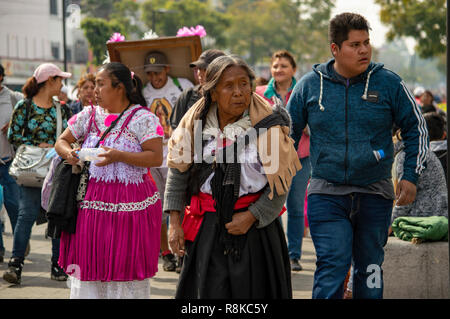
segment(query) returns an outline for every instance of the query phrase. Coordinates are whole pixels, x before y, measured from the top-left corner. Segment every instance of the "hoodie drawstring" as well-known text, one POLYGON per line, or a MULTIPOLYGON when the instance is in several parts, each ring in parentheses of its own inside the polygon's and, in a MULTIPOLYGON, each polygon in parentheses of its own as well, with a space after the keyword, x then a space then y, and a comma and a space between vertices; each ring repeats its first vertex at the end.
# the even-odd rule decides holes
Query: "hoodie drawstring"
POLYGON ((364 100, 367 100, 367 96, 368 88, 369 83, 371 74, 374 70, 372 69, 368 74, 366 81, 366 83, 364 93, 361 98, 364 100))
MULTIPOLYGON (((323 75, 321 71, 318 71, 318 72, 320 76, 320 92, 319 99, 318 103, 321 111, 324 111, 325 109, 326 108, 322 105, 323 91, 323 75)), ((375 70, 373 69, 371 70, 370 70, 367 76, 364 92, 364 94, 360 97, 364 100, 367 100, 368 87, 369 85, 371 73, 375 70)))
POLYGON ((323 89, 323 75, 319 70, 318 72, 320 75, 320 92, 319 99, 318 103, 320 107, 320 110, 323 111, 325 110, 324 106, 322 105, 323 89))

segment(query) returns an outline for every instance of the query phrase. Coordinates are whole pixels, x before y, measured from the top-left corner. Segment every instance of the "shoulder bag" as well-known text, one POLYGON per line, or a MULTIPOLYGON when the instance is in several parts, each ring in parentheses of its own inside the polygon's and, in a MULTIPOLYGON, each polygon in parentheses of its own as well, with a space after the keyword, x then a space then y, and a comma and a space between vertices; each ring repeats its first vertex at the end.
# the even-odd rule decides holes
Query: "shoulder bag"
MULTIPOLYGON (((52 159, 53 148, 41 148, 37 146, 22 144, 19 147, 9 169, 9 173, 16 181, 18 185, 29 187, 42 187, 45 178, 49 170, 52 159)), ((29 133, 28 123, 31 111, 31 99, 26 99, 24 103, 26 110, 26 119, 22 131, 22 136, 27 136, 29 133)), ((57 134, 56 138, 58 138, 62 130, 62 123, 61 108, 60 104, 55 101, 57 114, 57 134)))

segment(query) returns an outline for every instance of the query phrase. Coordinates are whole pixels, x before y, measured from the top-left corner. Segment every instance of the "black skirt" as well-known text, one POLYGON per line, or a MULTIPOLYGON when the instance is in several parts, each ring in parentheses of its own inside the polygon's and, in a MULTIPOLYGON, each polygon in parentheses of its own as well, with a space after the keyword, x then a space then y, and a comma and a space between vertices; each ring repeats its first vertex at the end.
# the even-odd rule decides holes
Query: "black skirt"
POLYGON ((259 229, 253 225, 245 235, 240 235, 246 237, 245 244, 241 252, 241 257, 239 261, 234 261, 232 257, 224 254, 224 245, 219 243, 217 213, 206 212, 201 226, 194 242, 186 241, 186 253, 180 275, 175 298, 180 299, 292 299, 291 273, 289 258, 284 232, 278 218, 266 227, 259 229))

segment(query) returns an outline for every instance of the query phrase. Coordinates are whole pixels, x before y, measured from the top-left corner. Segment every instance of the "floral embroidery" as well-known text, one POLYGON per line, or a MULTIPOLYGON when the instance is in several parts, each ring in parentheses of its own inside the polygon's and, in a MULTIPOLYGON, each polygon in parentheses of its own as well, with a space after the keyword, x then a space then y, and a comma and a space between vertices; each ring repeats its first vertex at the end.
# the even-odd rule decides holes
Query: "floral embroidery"
POLYGON ((160 197, 159 192, 155 192, 151 197, 149 197, 143 201, 138 202, 120 203, 116 204, 112 203, 108 203, 100 201, 87 201, 85 200, 80 203, 80 209, 90 209, 102 211, 115 212, 130 212, 144 210, 150 206, 155 204, 160 197))
MULTIPOLYGON (((142 152, 141 144, 147 140, 153 138, 160 137, 157 133, 157 128, 159 122, 156 116, 148 110, 138 110, 126 127, 120 132, 123 124, 132 110, 138 106, 132 106, 124 115, 104 140, 104 146, 128 152, 142 152)), ((121 162, 117 162, 103 167, 97 167, 94 162, 89 169, 90 177, 96 181, 111 182, 119 182, 127 184, 138 184, 143 182, 143 177, 147 172, 147 168, 132 166, 121 162)), ((69 123, 69 127, 74 137, 78 138, 85 137, 83 144, 83 148, 96 146, 101 134, 98 134, 97 127, 101 131, 106 130, 105 120, 110 114, 106 113, 103 109, 97 106, 95 109, 95 123, 92 124, 89 132, 87 132, 90 115, 92 108, 84 108, 77 116, 75 123, 69 123)))
POLYGON ((164 131, 162 126, 160 125, 158 125, 157 128, 156 133, 160 136, 164 136, 164 131))

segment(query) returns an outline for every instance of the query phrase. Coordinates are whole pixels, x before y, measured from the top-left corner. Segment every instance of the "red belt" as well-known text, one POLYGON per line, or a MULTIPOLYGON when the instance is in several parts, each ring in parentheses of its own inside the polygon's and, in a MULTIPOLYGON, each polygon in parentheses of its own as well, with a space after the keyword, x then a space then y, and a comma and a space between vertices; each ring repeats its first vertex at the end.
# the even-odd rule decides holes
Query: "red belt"
MULTIPOLYGON (((198 195, 192 196, 190 206, 186 206, 182 225, 184 233, 185 240, 194 241, 202 223, 205 212, 216 212, 214 205, 214 200, 212 196, 208 194, 200 192, 198 195)), ((251 194, 240 197, 237 201, 234 207, 234 210, 242 209, 247 207, 258 200, 262 193, 251 194)), ((280 217, 286 210, 284 206, 280 213, 280 217)))

